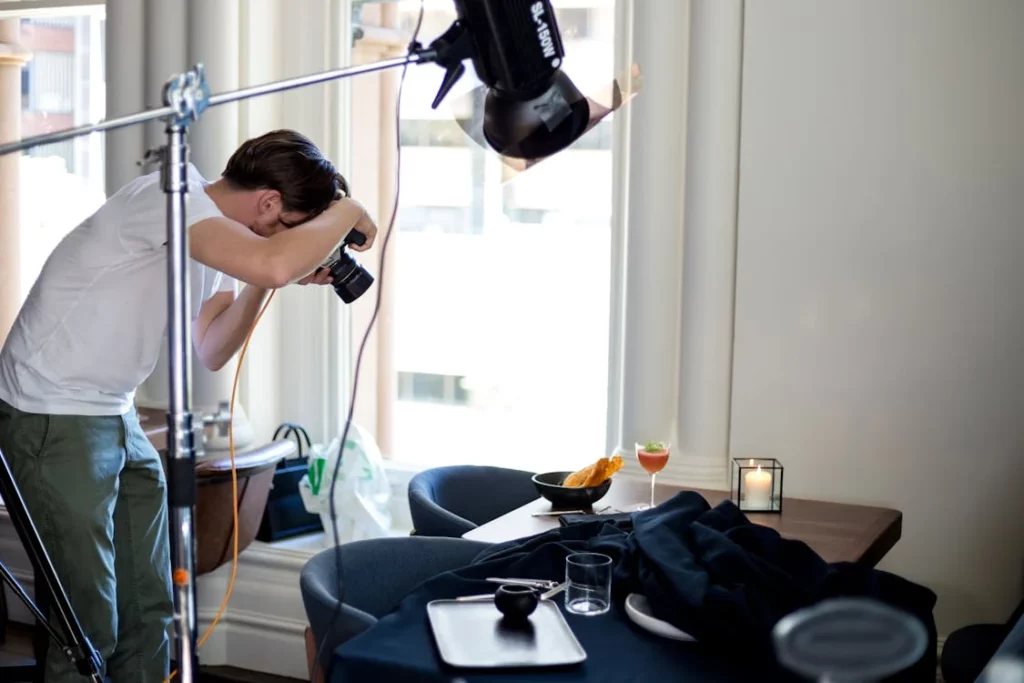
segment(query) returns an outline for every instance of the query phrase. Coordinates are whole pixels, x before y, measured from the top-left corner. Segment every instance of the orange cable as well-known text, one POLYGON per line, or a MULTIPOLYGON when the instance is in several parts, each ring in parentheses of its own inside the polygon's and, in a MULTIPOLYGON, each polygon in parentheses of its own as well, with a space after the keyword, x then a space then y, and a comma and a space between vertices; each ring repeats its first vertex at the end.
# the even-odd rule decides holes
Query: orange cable
MULTIPOLYGON (((207 630, 197 643, 197 650, 204 644, 219 622, 225 612, 234 587, 237 572, 239 552, 239 527, 238 512, 239 504, 235 455, 233 421, 236 396, 239 383, 241 369, 250 340, 259 322, 274 296, 276 290, 272 290, 269 296, 256 317, 242 345, 234 376, 229 409, 229 424, 228 431, 230 460, 231 464, 233 529, 233 546, 232 567, 227 589, 218 611, 207 630)), ((176 669, 162 683, 168 683, 178 674, 176 669)))

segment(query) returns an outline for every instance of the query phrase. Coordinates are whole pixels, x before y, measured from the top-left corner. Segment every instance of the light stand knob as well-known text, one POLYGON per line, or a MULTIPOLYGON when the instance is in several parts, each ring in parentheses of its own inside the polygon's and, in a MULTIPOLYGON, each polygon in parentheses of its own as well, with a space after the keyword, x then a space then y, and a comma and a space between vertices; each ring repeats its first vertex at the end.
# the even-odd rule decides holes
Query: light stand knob
POLYGON ((217 433, 221 438, 229 436, 231 417, 230 403, 227 401, 220 401, 217 412, 211 415, 207 415, 202 418, 203 427, 216 427, 217 433))
POLYGON ((206 429, 204 424, 201 422, 193 427, 193 454, 196 461, 200 460, 205 456, 207 439, 206 434, 206 429))
POLYGON ((214 416, 219 436, 224 437, 228 437, 231 420, 230 401, 219 401, 218 413, 214 416))
POLYGON ((859 598, 843 598, 824 601, 786 616, 773 629, 774 646, 779 663, 791 671, 822 683, 868 683, 882 680, 911 666, 923 656, 928 646, 928 633, 920 621, 907 613, 874 600, 859 598))

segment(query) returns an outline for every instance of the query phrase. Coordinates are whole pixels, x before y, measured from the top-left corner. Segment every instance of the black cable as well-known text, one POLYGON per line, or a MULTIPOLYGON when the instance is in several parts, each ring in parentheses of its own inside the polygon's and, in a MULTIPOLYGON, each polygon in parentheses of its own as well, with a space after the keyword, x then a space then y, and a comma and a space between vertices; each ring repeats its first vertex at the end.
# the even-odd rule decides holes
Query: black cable
MULTIPOLYGON (((396 101, 395 121, 396 125, 396 184, 392 210, 382 244, 376 299, 373 313, 364 333, 357 356, 353 376, 352 391, 349 402, 348 411, 329 491, 329 508, 335 554, 335 567, 338 583, 338 594, 337 603, 328 628, 324 634, 318 647, 312 670, 311 683, 315 683, 320 660, 331 632, 341 613, 344 600, 344 586, 340 539, 337 524, 336 504, 334 494, 348 433, 352 422, 362 360, 365 348, 381 307, 387 249, 394 225, 399 206, 401 178, 401 103, 408 66, 407 62, 402 68, 396 101)), ((410 55, 418 48, 417 42, 425 11, 424 0, 420 0, 420 6, 417 22, 408 49, 410 55)))

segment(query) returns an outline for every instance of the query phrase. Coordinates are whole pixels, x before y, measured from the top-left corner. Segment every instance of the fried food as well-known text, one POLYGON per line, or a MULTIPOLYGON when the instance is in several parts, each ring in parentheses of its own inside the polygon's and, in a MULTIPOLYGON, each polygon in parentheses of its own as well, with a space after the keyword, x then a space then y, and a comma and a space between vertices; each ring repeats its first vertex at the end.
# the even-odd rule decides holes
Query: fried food
POLYGON ((623 467, 624 462, 621 456, 616 455, 611 458, 603 457, 594 463, 569 475, 563 482, 562 487, 583 488, 598 486, 603 483, 623 467))

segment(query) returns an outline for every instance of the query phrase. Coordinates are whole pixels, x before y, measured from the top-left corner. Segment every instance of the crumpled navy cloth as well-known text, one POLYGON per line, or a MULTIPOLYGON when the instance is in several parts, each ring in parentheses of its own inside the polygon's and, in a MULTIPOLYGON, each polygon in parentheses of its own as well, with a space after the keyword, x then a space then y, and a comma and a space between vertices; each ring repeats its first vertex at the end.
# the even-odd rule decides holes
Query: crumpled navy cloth
POLYGON ((712 508, 699 493, 685 491, 653 509, 632 513, 628 521, 621 519, 583 521, 523 540, 502 544, 484 552, 476 561, 525 556, 547 543, 562 543, 574 551, 582 548, 608 554, 616 561, 612 593, 622 601, 632 591, 646 596, 655 615, 710 646, 721 645, 731 649, 739 641, 768 655, 771 629, 785 615, 828 598, 844 596, 868 596, 900 608, 922 620, 935 638, 933 610, 937 597, 931 590, 888 572, 853 563, 827 563, 803 542, 784 539, 776 530, 753 523, 729 500, 712 508))
MULTIPOLYGON (((934 681, 936 662, 936 633, 932 612, 937 598, 931 590, 890 573, 851 563, 827 563, 802 542, 784 539, 773 529, 754 524, 728 500, 712 508, 697 492, 682 492, 652 510, 632 513, 628 519, 582 519, 538 535, 494 546, 481 553, 470 566, 432 578, 406 598, 395 613, 339 649, 335 668, 362 681, 364 676, 387 674, 389 680, 406 680, 401 674, 411 672, 409 680, 453 680, 436 654, 423 608, 431 600, 494 590, 484 579, 489 576, 564 579, 564 557, 571 552, 596 551, 613 557, 613 613, 607 618, 570 617, 570 624, 589 655, 582 672, 531 672, 521 680, 630 681, 637 666, 650 674, 660 669, 674 680, 731 681, 749 680, 737 670, 775 671, 770 680, 785 680, 775 663, 770 630, 786 614, 834 596, 868 596, 902 609, 922 620, 930 635, 930 647, 920 662, 891 681, 934 681), (630 592, 645 594, 655 615, 696 637, 698 644, 667 641, 637 629, 625 616, 621 602, 630 592)), ((520 681, 510 672, 467 677, 466 681, 520 681)))

